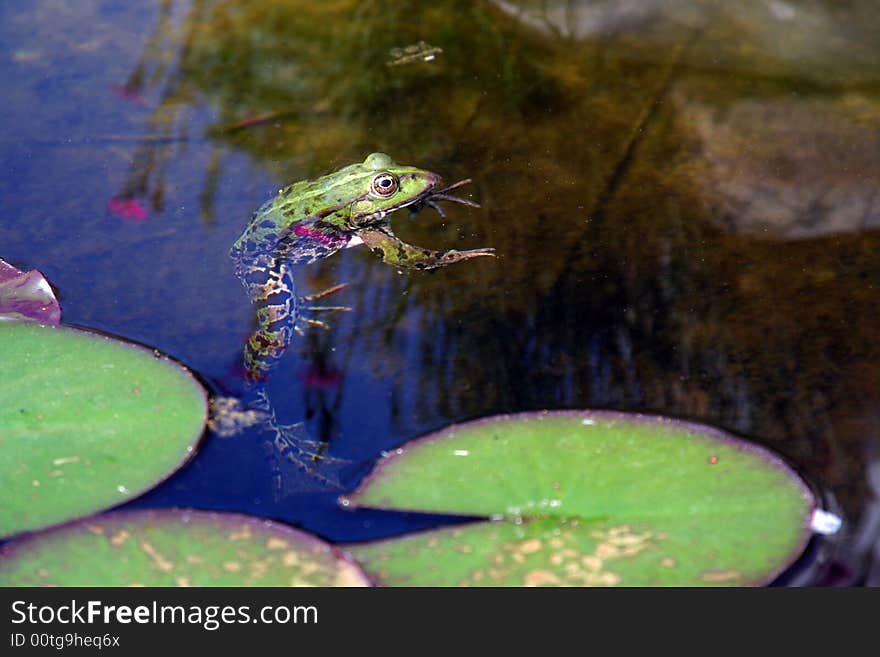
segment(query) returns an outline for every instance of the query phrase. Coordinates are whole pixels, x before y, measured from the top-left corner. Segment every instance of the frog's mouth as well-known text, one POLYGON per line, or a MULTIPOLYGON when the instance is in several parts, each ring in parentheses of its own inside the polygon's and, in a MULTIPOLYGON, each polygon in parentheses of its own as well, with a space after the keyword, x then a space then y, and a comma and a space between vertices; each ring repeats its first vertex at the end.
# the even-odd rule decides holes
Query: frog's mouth
POLYGON ((480 208, 479 203, 447 193, 472 182, 472 179, 463 179, 438 190, 430 189, 424 194, 413 201, 401 207, 409 207, 410 217, 418 214, 426 205, 435 210, 442 218, 446 217, 445 212, 441 206, 436 203, 440 200, 450 201, 473 207, 480 208))

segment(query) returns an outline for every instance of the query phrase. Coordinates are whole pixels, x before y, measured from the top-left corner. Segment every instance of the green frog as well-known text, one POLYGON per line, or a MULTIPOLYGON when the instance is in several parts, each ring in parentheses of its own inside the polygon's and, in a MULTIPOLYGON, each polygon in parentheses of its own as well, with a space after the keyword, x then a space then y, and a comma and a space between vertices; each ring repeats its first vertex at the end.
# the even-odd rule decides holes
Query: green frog
POLYGON ((291 427, 273 424, 271 409, 263 387, 255 385, 265 378, 293 338, 294 333, 301 333, 305 324, 325 326, 315 313, 349 309, 338 306, 314 305, 316 301, 345 287, 337 286, 310 296, 298 296, 291 272, 294 266, 307 264, 330 256, 341 249, 364 244, 385 262, 401 270, 432 270, 475 257, 494 256, 493 248, 437 251, 408 244, 395 236, 390 226, 390 214, 407 207, 412 215, 427 206, 445 216, 437 201, 445 200, 480 207, 474 202, 452 195, 451 191, 469 183, 469 178, 442 188, 438 174, 397 163, 384 153, 372 153, 363 161, 318 178, 294 183, 279 190, 278 194, 258 209, 230 252, 236 271, 256 309, 257 328, 247 341, 244 350, 245 377, 257 393, 257 405, 269 418, 269 424, 275 428, 274 444, 287 458, 301 465, 313 454, 307 447, 313 443, 296 436, 291 427))
POLYGON ((251 380, 262 379, 290 342, 292 335, 306 323, 321 324, 312 313, 342 308, 307 304, 338 290, 338 286, 317 295, 298 298, 290 268, 326 258, 343 248, 365 244, 385 262, 400 269, 432 270, 475 257, 494 255, 494 248, 436 251, 404 243, 390 229, 390 214, 406 207, 414 214, 427 205, 444 214, 436 201, 445 200, 476 206, 472 201, 452 196, 449 192, 471 181, 465 180, 440 189, 441 178, 435 173, 395 163, 386 153, 372 153, 361 163, 351 165, 317 179, 298 182, 281 189, 275 197, 257 210, 250 223, 231 249, 236 273, 256 307, 258 330, 248 340, 245 353, 246 375, 251 380))

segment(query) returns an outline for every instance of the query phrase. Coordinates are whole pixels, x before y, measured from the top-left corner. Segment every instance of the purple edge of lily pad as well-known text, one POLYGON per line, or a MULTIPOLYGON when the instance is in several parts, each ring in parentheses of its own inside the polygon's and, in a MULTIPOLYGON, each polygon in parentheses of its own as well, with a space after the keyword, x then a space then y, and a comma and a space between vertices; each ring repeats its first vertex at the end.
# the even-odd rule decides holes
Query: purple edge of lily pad
POLYGON ((22 321, 34 321, 49 325, 58 325, 61 321, 61 307, 47 278, 38 270, 23 272, 0 258, 0 292, 5 288, 8 292, 0 295, 0 315, 5 314, 19 315, 22 321), (15 290, 25 290, 25 297, 19 297, 15 295, 15 290), (40 294, 34 294, 33 289, 39 290, 40 294))
POLYGON ((341 547, 327 542, 312 534, 276 521, 234 512, 222 512, 183 508, 133 510, 105 511, 78 518, 44 529, 17 535, 14 539, 0 547, 0 556, 11 559, 17 551, 30 549, 32 540, 49 540, 84 531, 87 523, 100 523, 104 527, 125 529, 128 523, 134 522, 167 524, 177 522, 184 524, 192 521, 229 527, 250 526, 257 532, 276 535, 280 533, 305 549, 312 547, 327 550, 334 559, 353 568, 368 587, 374 585, 355 559, 341 547))
MULTIPOLYGON (((712 426, 659 415, 598 410, 544 410, 491 416, 467 422, 452 425, 407 442, 379 459, 353 492, 339 497, 340 504, 349 509, 358 508, 357 498, 374 481, 382 477, 385 465, 405 455, 410 449, 442 440, 450 434, 463 429, 508 421, 566 417, 610 421, 624 421, 648 425, 662 425, 680 429, 688 433, 699 433, 720 441, 740 450, 752 453, 772 467, 780 471, 799 488, 809 510, 804 519, 801 539, 786 558, 781 560, 779 566, 771 571, 761 582, 771 581, 792 564, 803 552, 810 539, 809 523, 813 512, 817 507, 817 496, 804 479, 784 458, 771 450, 712 426)), ((433 513, 422 509, 393 508, 384 510, 403 512, 433 513)), ((480 516, 472 516, 466 524, 491 520, 480 516)), ((358 544, 359 546, 384 542, 387 538, 358 544)), ((437 530, 427 529, 414 534, 426 534, 437 530)))
POLYGON ((155 360, 161 360, 166 367, 173 367, 186 373, 191 386, 202 397, 202 428, 185 446, 184 453, 179 462, 152 482, 135 489, 130 489, 130 494, 124 499, 113 504, 88 511, 84 515, 9 535, 0 535, 0 540, 10 540, 59 527, 63 527, 89 517, 93 517, 126 503, 153 489, 168 479, 195 458, 201 444, 205 439, 206 433, 205 429, 209 411, 208 392, 191 369, 180 362, 154 348, 95 329, 65 325, 56 326, 29 322, 14 322, 17 324, 33 326, 40 330, 69 332, 91 339, 99 338, 121 348, 144 352, 155 360))

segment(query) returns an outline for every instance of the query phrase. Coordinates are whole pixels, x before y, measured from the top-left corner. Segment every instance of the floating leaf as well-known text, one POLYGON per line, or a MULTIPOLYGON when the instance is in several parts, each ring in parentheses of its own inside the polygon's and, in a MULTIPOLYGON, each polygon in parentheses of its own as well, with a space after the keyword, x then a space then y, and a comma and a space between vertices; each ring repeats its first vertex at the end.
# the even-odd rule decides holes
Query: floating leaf
POLYGON ((182 510, 152 510, 108 513, 16 540, 0 549, 0 586, 308 586, 369 586, 364 574, 342 551, 310 535, 273 522, 237 514, 182 510))
POLYGON ((392 585, 736 585, 766 583, 795 560, 809 538, 814 499, 808 488, 781 460, 768 451, 708 427, 660 418, 603 412, 573 411, 500 416, 448 428, 410 443, 383 459, 359 489, 343 503, 390 509, 479 516, 485 520, 348 548, 377 582, 392 585))
POLYGON ((207 406, 205 390, 184 368, 150 350, 98 334, 69 328, 19 322, 0 323, 0 486, 3 501, 0 507, 0 536, 41 528, 113 506, 144 492, 179 468, 193 453, 204 426, 207 406))
POLYGON ((58 325, 61 320, 61 308, 47 280, 39 271, 35 270, 24 273, 0 258, 0 320, 25 320, 35 321, 45 324, 58 325))

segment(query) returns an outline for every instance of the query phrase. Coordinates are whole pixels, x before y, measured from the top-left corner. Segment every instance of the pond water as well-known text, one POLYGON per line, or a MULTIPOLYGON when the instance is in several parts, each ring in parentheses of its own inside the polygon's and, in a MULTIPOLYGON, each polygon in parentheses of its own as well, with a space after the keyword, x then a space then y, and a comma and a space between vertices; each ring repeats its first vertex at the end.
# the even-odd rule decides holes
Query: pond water
MULTIPOLYGON (((741 3, 684 0, 337 2, 208 0, 100 1, 33 0, 0 5, 4 118, 0 132, 0 257, 24 270, 40 269, 58 290, 66 323, 96 328, 155 347, 191 367, 218 396, 242 393, 241 350, 254 322, 252 305, 234 275, 229 250, 258 206, 287 183, 333 171, 377 151, 453 180, 473 178, 468 194, 481 208, 447 204, 445 219, 427 209, 413 219, 394 215, 394 230, 409 242, 437 249, 494 246, 498 258, 479 258, 433 272, 400 274, 363 249, 348 249, 294 272, 303 292, 348 283, 333 301, 353 308, 294 341, 266 383, 281 421, 305 420, 311 434, 329 442, 328 455, 347 461, 339 476, 344 490, 353 487, 381 452, 436 428, 488 415, 540 409, 599 408, 655 413, 713 424, 774 449, 795 464, 847 520, 837 551, 845 583, 858 582, 876 535, 880 426, 880 169, 880 12, 873 2, 751 0, 741 3)), ((195 460, 128 508, 180 506, 239 511, 290 522, 335 542, 358 541, 436 524, 423 516, 341 510, 334 491, 296 469, 279 473, 251 431, 227 439, 208 434, 195 460)))

